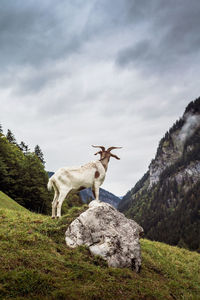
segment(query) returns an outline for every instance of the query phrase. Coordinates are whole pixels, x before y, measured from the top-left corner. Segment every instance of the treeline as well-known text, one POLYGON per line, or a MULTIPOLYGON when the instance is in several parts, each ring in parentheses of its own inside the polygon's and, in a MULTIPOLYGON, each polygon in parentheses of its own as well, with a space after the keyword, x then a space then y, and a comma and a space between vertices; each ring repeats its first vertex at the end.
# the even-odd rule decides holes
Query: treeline
MULTIPOLYGON (((156 240, 162 241, 169 244, 187 248, 200 252, 200 214, 199 216, 200 208, 200 203, 199 199, 200 191, 200 180, 187 192, 180 195, 182 199, 178 201, 176 208, 171 210, 168 214, 163 213, 163 220, 158 221, 156 225, 151 227, 147 234, 147 237, 156 240)), ((183 183, 181 188, 184 188, 183 183)), ((175 198, 178 199, 178 197, 175 198)))
POLYGON ((149 171, 147 171, 143 176, 130 191, 129 190, 125 196, 124 195, 122 202, 121 200, 118 206, 118 210, 121 211, 125 211, 129 209, 133 203, 133 199, 131 202, 132 195, 136 194, 143 186, 146 180, 148 180, 149 176, 149 171))
POLYGON ((173 245, 176 245, 200 252, 200 202, 199 198, 200 192, 200 181, 193 185, 190 178, 185 179, 180 186, 177 184, 176 180, 167 180, 161 184, 160 182, 156 185, 154 185, 152 189, 148 191, 144 189, 141 193, 137 193, 132 201, 132 205, 126 212, 127 217, 132 218, 144 228, 146 238, 163 242, 173 245), (192 186, 187 192, 186 191, 189 186, 192 186))
POLYGON ((186 108, 185 111, 185 113, 191 113, 196 114, 196 113, 200 114, 200 97, 196 99, 195 100, 190 102, 186 108))
POLYGON ((3 134, 2 126, 0 124, 0 190, 1 190, 20 204, 30 210, 41 213, 47 214, 50 213, 52 196, 47 190, 48 175, 44 168, 45 163, 43 154, 39 146, 36 145, 33 152, 31 152, 28 146, 23 141, 18 144, 13 133, 8 128, 7 135, 3 134))

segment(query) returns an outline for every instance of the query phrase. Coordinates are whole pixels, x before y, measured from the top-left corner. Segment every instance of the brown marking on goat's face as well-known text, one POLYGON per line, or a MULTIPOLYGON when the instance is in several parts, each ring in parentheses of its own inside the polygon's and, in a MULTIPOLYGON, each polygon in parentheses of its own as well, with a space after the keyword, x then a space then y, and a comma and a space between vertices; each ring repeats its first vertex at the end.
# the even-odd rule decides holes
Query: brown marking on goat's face
POLYGON ((99 171, 96 171, 95 174, 95 178, 98 178, 100 175, 99 171))

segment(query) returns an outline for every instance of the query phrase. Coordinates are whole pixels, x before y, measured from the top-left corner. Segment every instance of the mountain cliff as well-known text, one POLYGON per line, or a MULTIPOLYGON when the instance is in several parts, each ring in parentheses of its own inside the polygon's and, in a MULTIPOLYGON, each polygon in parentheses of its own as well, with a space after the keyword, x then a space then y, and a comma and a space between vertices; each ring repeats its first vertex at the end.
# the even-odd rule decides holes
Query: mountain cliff
POLYGON ((151 162, 147 172, 144 175, 137 183, 134 188, 125 195, 119 204, 119 210, 125 213, 128 217, 133 218, 144 228, 146 236, 151 239, 165 242, 170 244, 188 248, 194 250, 200 251, 200 150, 200 97, 187 106, 183 115, 170 129, 160 141, 155 158, 151 162))

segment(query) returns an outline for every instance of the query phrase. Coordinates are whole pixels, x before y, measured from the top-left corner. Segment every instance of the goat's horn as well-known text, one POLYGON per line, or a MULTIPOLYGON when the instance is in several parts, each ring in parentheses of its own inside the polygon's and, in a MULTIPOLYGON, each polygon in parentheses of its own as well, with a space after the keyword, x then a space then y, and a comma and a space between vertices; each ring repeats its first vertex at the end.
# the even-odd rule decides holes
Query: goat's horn
POLYGON ((92 145, 92 147, 97 148, 101 148, 103 152, 104 150, 105 152, 105 147, 101 146, 96 146, 92 145))
POLYGON ((121 159, 118 157, 118 156, 111 153, 110 152, 111 157, 113 157, 119 160, 121 159))
POLYGON ((93 155, 101 154, 103 152, 100 151, 96 153, 93 155))
POLYGON ((123 147, 110 147, 105 151, 109 152, 114 149, 121 149, 123 147))

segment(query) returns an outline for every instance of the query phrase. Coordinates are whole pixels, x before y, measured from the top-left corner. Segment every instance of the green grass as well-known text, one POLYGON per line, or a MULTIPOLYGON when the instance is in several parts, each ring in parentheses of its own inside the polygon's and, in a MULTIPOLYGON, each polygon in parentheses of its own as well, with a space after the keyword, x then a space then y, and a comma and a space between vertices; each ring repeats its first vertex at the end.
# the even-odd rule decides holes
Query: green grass
POLYGON ((161 243, 141 240, 143 261, 141 273, 137 274, 129 269, 118 269, 110 268, 100 257, 91 255, 86 247, 81 246, 75 249, 70 249, 65 246, 64 235, 67 227, 87 206, 76 208, 72 208, 60 220, 53 220, 49 217, 23 210, 0 208, 0 299, 34 300, 52 300, 56 299, 85 300, 106 300, 161 299, 199 299, 200 291, 200 254, 161 243))
POLYGON ((20 205, 15 201, 9 197, 1 191, 0 192, 0 208, 4 208, 11 209, 19 211, 26 211, 26 209, 20 205))

